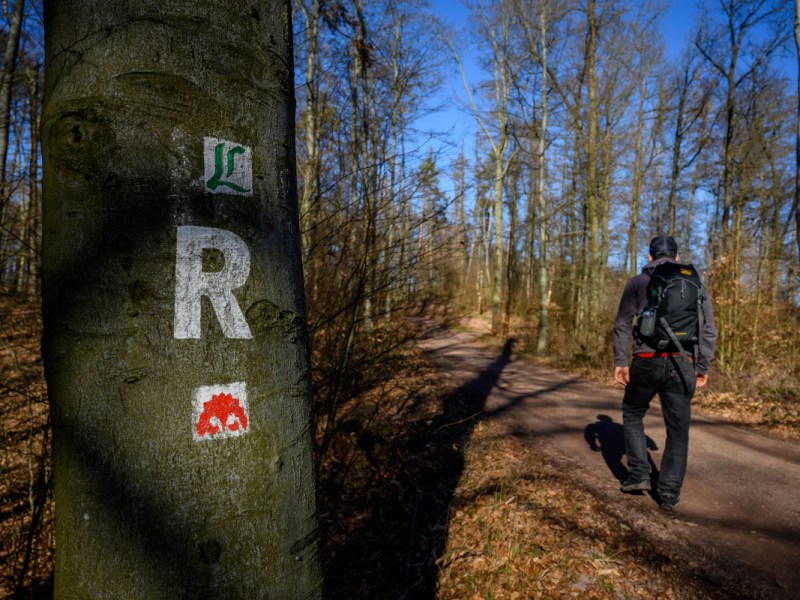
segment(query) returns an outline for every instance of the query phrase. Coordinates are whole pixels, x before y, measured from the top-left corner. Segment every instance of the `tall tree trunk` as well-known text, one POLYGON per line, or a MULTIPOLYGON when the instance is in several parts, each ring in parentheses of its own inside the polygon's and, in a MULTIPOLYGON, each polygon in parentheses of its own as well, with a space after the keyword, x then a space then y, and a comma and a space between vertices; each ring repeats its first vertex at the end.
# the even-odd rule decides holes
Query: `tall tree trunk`
POLYGON ((3 68, 0 74, 0 235, 4 235, 4 215, 10 194, 7 177, 7 158, 10 134, 10 125, 13 79, 16 73, 17 63, 24 10, 24 0, 15 0, 13 8, 6 43, 3 61, 3 68))
POLYGON ((461 62, 452 45, 450 49, 456 59, 473 114, 492 148, 492 154, 494 161, 494 197, 495 241, 492 286, 492 332, 499 333, 502 327, 503 269, 504 248, 503 233, 503 196, 504 178, 516 151, 507 152, 511 139, 509 105, 513 74, 513 70, 509 64, 510 56, 511 17, 507 6, 501 4, 496 7, 496 21, 485 12, 479 14, 487 41, 492 45, 492 64, 493 74, 492 89, 494 104, 492 116, 496 121, 495 125, 497 132, 496 136, 491 133, 486 123, 480 114, 475 103, 461 62))
POLYGON ((22 210, 22 218, 20 222, 21 234, 21 241, 19 250, 17 254, 16 281, 15 285, 17 293, 27 296, 32 299, 36 297, 38 292, 39 230, 39 183, 38 179, 39 113, 39 66, 29 71, 29 86, 28 118, 29 138, 27 166, 28 175, 26 185, 27 191, 22 210))
POLYGON ((64 0, 45 4, 47 70, 43 122, 44 192, 43 351, 53 419, 57 538, 55 596, 61 598, 321 598, 321 572, 311 419, 311 402, 294 159, 294 96, 290 2, 115 1, 64 0))
POLYGON ((537 190, 537 216, 539 249, 538 268, 539 300, 539 321, 537 345, 537 354, 543 355, 547 349, 549 326, 549 302, 550 294, 548 276, 548 225, 546 217, 547 204, 544 196, 545 186, 545 158, 548 115, 547 75, 548 71, 547 52, 547 4, 543 2, 540 11, 540 31, 542 66, 541 101, 541 109, 542 115, 537 156, 538 167, 537 190))
POLYGON ((494 213, 495 233, 494 258, 494 275, 492 281, 492 332, 498 334, 502 329, 502 303, 504 246, 503 233, 503 196, 504 170, 503 158, 505 147, 504 142, 495 149, 494 213))
POLYGON ((463 254, 460 266, 461 270, 458 277, 458 296, 465 296, 472 258, 466 227, 465 200, 467 190, 466 177, 467 161, 462 147, 459 156, 454 165, 454 180, 455 188, 454 192, 456 236, 457 245, 456 252, 460 250, 463 254))
MULTIPOLYGON (((297 3, 304 17, 307 44, 306 55, 305 86, 304 84, 305 100, 304 129, 306 153, 306 160, 302 167, 303 184, 300 202, 300 220, 302 235, 302 256, 307 281, 312 280, 311 288, 316 292, 317 276, 314 262, 311 256, 313 231, 316 220, 315 216, 319 201, 321 171, 319 145, 320 102, 317 75, 320 5, 319 0, 312 0, 310 8, 307 9, 302 1, 297 3)), ((312 297, 316 298, 315 292, 312 297)))
POLYGON ((797 99, 796 141, 796 160, 795 179, 794 202, 795 232, 795 240, 797 245, 798 255, 798 264, 800 264, 800 0, 795 0, 795 12, 794 37, 796 46, 798 66, 797 99))
POLYGON ((682 249, 681 257, 684 262, 692 262, 696 260, 691 253, 693 252, 692 240, 695 208, 695 198, 700 179, 700 169, 699 162, 695 162, 694 167, 692 171, 691 182, 688 189, 685 220, 682 228, 681 241, 678 247, 682 249))
POLYGON ((638 254, 638 232, 643 174, 644 152, 642 141, 644 128, 645 108, 645 95, 646 91, 644 77, 640 76, 638 80, 638 93, 637 124, 634 139, 634 158, 630 221, 628 229, 627 250, 626 254, 627 270, 629 276, 633 276, 637 272, 638 254))
POLYGON ((509 219, 509 233, 506 254, 505 273, 506 287, 504 299, 505 300, 504 317, 502 328, 504 334, 508 331, 513 303, 513 298, 516 285, 514 276, 516 261, 516 240, 515 236, 517 227, 517 203, 518 199, 517 194, 518 184, 516 180, 519 175, 515 174, 514 181, 512 181, 510 186, 511 196, 508 203, 509 219))
POLYGON ((486 279, 490 276, 491 270, 491 234, 492 212, 489 201, 485 200, 485 208, 482 214, 483 221, 482 226, 482 255, 483 261, 480 275, 478 288, 479 292, 479 314, 482 314, 485 307, 485 301, 486 279))
POLYGON ((40 229, 41 213, 41 190, 39 176, 39 157, 41 114, 40 98, 41 90, 40 84, 41 72, 41 65, 37 65, 31 72, 31 94, 29 132, 30 143, 29 155, 28 183, 30 192, 31 210, 29 216, 30 243, 27 249, 28 255, 28 286, 25 292, 29 298, 37 297, 39 293, 39 277, 41 254, 41 233, 40 229))
POLYGON ((360 175, 362 182, 361 192, 363 207, 363 229, 362 246, 364 254, 363 263, 363 289, 361 293, 361 300, 363 307, 364 326, 367 331, 371 330, 374 309, 372 303, 375 285, 375 264, 377 203, 378 199, 376 179, 376 172, 378 161, 373 152, 377 146, 372 139, 371 123, 373 103, 367 77, 369 46, 363 0, 353 0, 356 11, 358 31, 356 52, 359 56, 359 66, 356 85, 360 86, 360 101, 358 109, 360 117, 358 124, 360 131, 361 170, 360 175))
POLYGON ((582 321, 580 317, 584 309, 580 293, 580 278, 583 264, 582 257, 582 245, 579 236, 579 229, 584 227, 578 216, 578 166, 580 162, 581 131, 579 121, 575 123, 572 156, 566 156, 565 165, 570 165, 569 172, 570 181, 569 182, 567 203, 568 209, 567 230, 572 233, 567 242, 567 247, 570 258, 567 278, 568 282, 569 306, 572 311, 574 331, 578 332, 582 331, 581 325, 582 321))
POLYGON ((27 289, 28 283, 28 252, 31 242, 30 230, 28 226, 32 212, 32 190, 26 186, 21 186, 21 192, 18 207, 19 214, 18 225, 18 229, 19 233, 17 239, 19 245, 16 252, 16 256, 8 262, 14 262, 12 286, 17 293, 22 294, 27 289))
POLYGON ((783 242, 786 233, 782 230, 781 209, 782 205, 780 197, 781 193, 779 169, 771 156, 770 161, 770 167, 772 178, 772 184, 770 190, 764 195, 771 200, 770 205, 767 209, 769 213, 768 217, 764 222, 765 226, 769 222, 769 231, 765 232, 764 236, 768 244, 768 260, 767 264, 768 272, 766 285, 769 295, 769 301, 774 304, 778 298, 777 273, 781 258, 783 242))
POLYGON ((596 65, 597 39, 596 0, 588 0, 586 12, 587 24, 587 36, 585 56, 587 79, 588 107, 587 106, 588 133, 586 141, 586 203, 585 207, 588 244, 583 276, 584 282, 588 284, 587 311, 582 329, 591 335, 588 329, 597 312, 600 292, 595 281, 589 278, 588 274, 603 268, 600 264, 600 223, 598 190, 599 186, 597 168, 599 155, 598 138, 599 105, 597 97, 597 80, 596 65))
MULTIPOLYGON (((598 196, 598 214, 599 228, 597 270, 597 275, 593 283, 597 290, 597 308, 599 312, 605 288, 609 250, 609 228, 610 214, 611 180, 614 158, 612 102, 610 97, 606 103, 605 116, 606 125, 602 134, 601 159, 604 167, 600 181, 600 192, 598 196)), ((603 342, 597 337, 602 336, 602 330, 594 329, 595 348, 600 348, 603 342)))
POLYGON ((727 92, 725 104, 724 134, 722 160, 723 169, 721 178, 722 196, 722 212, 720 221, 722 238, 721 242, 723 256, 729 260, 732 247, 730 236, 731 222, 731 213, 734 208, 734 202, 732 189, 733 171, 733 142, 735 122, 735 99, 734 74, 736 50, 731 59, 731 67, 727 74, 727 92))
POLYGON ((393 98, 390 125, 390 146, 388 159, 389 163, 389 208, 390 212, 388 237, 389 237, 385 255, 386 267, 388 271, 389 282, 385 298, 385 317, 387 330, 391 325, 393 301, 395 294, 394 290, 398 284, 400 265, 395 259, 394 239, 397 226, 397 219, 403 219, 403 202, 401 196, 403 192, 398 188, 397 167, 397 158, 399 134, 402 126, 402 90, 400 78, 400 65, 402 44, 400 19, 396 19, 392 39, 392 82, 393 98))
POLYGON ((678 183, 682 170, 682 149, 684 130, 684 122, 686 114, 686 105, 690 82, 689 78, 690 60, 687 58, 678 93, 678 104, 676 110, 676 119, 674 130, 671 159, 670 177, 668 195, 668 205, 670 209, 670 221, 668 230, 671 236, 676 230, 677 224, 675 214, 675 209, 678 183))

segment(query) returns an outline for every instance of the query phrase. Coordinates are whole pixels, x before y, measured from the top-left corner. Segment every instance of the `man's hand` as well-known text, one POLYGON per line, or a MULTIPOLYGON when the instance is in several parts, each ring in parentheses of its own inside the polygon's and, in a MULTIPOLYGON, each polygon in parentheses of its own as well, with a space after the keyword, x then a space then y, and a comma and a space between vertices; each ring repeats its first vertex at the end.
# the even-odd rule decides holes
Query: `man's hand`
POLYGON ((696 374, 696 386, 697 388, 702 387, 707 384, 708 378, 708 374, 698 374, 700 373, 696 374))
POLYGON ((625 387, 629 382, 630 377, 629 374, 629 367, 625 366, 626 367, 615 367, 614 374, 614 379, 619 383, 625 387))

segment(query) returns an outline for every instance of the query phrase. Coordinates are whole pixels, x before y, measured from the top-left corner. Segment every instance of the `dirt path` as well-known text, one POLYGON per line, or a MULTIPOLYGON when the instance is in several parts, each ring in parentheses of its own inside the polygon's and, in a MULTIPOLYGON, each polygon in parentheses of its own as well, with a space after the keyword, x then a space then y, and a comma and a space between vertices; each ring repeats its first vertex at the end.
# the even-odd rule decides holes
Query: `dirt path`
MULTIPOLYGON (((664 514, 650 495, 622 495, 618 484, 626 475, 621 422, 621 387, 587 381, 571 374, 541 366, 479 344, 475 333, 456 333, 432 326, 421 345, 433 361, 461 382, 472 381, 478 393, 485 396, 484 417, 502 419, 512 431, 542 445, 572 473, 577 484, 607 501, 610 511, 620 517, 620 522, 695 567, 714 585, 721 586, 742 597, 800 598, 800 445, 775 439, 750 430, 723 423, 694 411, 690 440, 689 469, 676 519, 664 514)), ((653 442, 651 455, 656 465, 660 463, 665 434, 656 400, 645 421, 646 432, 653 442)))

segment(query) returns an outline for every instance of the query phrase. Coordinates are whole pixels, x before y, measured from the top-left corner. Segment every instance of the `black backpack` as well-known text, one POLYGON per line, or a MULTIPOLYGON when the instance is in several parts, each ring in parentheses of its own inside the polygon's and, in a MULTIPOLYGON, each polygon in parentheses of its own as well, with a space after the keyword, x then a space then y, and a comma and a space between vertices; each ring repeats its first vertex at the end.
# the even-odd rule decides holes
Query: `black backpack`
POLYGON ((682 264, 668 261, 659 264, 652 270, 650 280, 646 292, 646 303, 637 320, 637 332, 639 339, 654 349, 664 350, 670 347, 687 356, 685 347, 696 345, 703 327, 703 313, 701 305, 703 298, 703 289, 699 274, 691 264, 682 264))

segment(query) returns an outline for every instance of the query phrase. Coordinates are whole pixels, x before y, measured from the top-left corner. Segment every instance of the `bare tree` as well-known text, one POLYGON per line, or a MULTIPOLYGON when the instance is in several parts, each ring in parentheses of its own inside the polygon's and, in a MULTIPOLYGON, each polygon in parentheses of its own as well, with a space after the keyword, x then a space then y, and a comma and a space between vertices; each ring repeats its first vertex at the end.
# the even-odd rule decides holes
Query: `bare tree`
POLYGON ((715 257, 721 257, 730 262, 732 274, 737 272, 740 255, 741 230, 744 196, 735 192, 735 170, 734 155, 736 142, 739 138, 739 119, 737 92, 753 73, 762 67, 787 40, 788 30, 785 17, 788 6, 779 0, 722 0, 720 4, 724 18, 716 28, 706 13, 696 41, 696 47, 720 79, 724 93, 722 116, 723 137, 721 152, 721 171, 719 186, 721 203, 719 248, 711 248, 715 257), (765 26, 768 30, 765 38, 765 26))
POLYGON ((795 0, 794 7, 795 11, 794 30, 794 35, 798 64, 797 114, 796 135, 796 161, 795 186, 793 210, 795 219, 795 237, 798 253, 798 263, 800 263, 800 0, 795 0))
MULTIPOLYGON (((538 84, 539 97, 538 112, 535 98, 530 102, 534 109, 530 124, 531 146, 531 160, 529 190, 533 201, 529 204, 528 218, 530 226, 528 249, 531 268, 533 264, 534 246, 538 246, 537 269, 538 302, 539 306, 538 315, 537 354, 544 354, 548 345, 550 289, 549 276, 550 263, 548 255, 548 203, 545 197, 548 137, 548 127, 550 114, 548 73, 549 73, 548 51, 551 43, 550 27, 555 13, 561 11, 555 2, 539 2, 537 7, 532 3, 515 0, 515 7, 524 38, 524 48, 532 63, 538 64, 540 80, 538 84)), ((529 282, 534 278, 531 270, 529 282)))
POLYGON ((492 287, 492 330, 499 333, 502 328, 504 243, 503 208, 504 179, 517 151, 511 148, 511 123, 509 108, 514 68, 511 52, 511 12, 505 3, 492 7, 476 5, 474 9, 479 35, 485 39, 489 48, 492 77, 489 92, 491 121, 481 113, 467 81, 463 66, 453 45, 447 42, 460 71, 471 111, 492 150, 494 165, 494 257, 492 287))
POLYGON ((0 231, 2 230, 3 220, 9 193, 7 187, 7 158, 9 145, 12 93, 12 84, 16 72, 24 12, 25 0, 15 0, 13 6, 6 39, 2 71, 0 71, 0 231))

